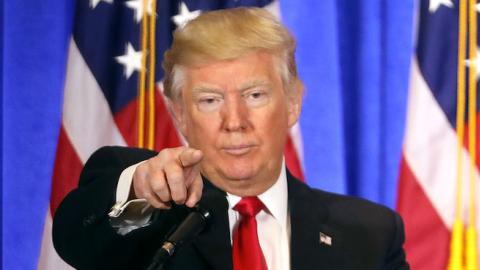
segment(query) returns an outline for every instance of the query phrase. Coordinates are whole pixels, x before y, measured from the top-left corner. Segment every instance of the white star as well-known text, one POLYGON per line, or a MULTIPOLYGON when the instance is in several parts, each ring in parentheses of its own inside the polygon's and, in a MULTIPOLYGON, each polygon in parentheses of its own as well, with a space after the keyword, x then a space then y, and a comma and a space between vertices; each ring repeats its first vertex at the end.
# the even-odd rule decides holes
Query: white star
POLYGON ((113 0, 90 0, 90 7, 91 9, 95 9, 95 8, 98 4, 99 2, 103 1, 107 3, 112 4, 113 2, 113 0))
MULTIPOLYGON (((470 59, 465 60, 465 65, 468 67, 474 66, 476 70, 476 79, 478 80, 480 77, 480 58, 477 54, 477 56, 474 60, 470 59)), ((477 52, 478 50, 479 52, 480 48, 477 48, 477 52)))
POLYGON ((477 4, 476 5, 476 11, 480 13, 480 3, 479 3, 477 4))
POLYGON ((131 75, 132 75, 133 71, 140 71, 142 68, 142 51, 136 52, 131 44, 132 43, 128 43, 126 47, 125 53, 124 55, 115 57, 116 58, 117 62, 123 65, 125 70, 124 74, 127 80, 131 75))
POLYGON ((444 5, 450 8, 453 8, 453 4, 451 0, 430 0, 429 3, 429 12, 432 13, 436 12, 440 5, 444 5))
POLYGON ((194 11, 190 12, 188 8, 184 2, 181 2, 179 8, 179 14, 172 17, 172 19, 177 26, 178 27, 182 28, 186 23, 200 15, 201 11, 199 10, 194 11))
MULTIPOLYGON (((127 7, 128 7, 134 10, 135 15, 135 19, 137 23, 141 21, 143 17, 144 5, 144 1, 142 0, 132 0, 125 3, 127 7)), ((147 12, 150 16, 152 13, 152 0, 147 0, 147 12)))

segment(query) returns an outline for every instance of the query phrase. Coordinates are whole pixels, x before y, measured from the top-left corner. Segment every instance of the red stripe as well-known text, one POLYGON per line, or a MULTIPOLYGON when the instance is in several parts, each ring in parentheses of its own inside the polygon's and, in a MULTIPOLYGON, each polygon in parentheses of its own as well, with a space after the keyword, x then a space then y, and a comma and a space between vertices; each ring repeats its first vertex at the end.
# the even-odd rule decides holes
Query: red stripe
POLYGON ((407 253, 407 257, 412 269, 435 269, 442 270, 446 269, 449 252, 450 232, 443 223, 440 217, 416 179, 404 157, 402 157, 400 172, 400 176, 398 200, 397 208, 402 216, 405 223, 406 239, 405 248, 407 253))
POLYGON ((125 141, 128 146, 137 146, 137 103, 138 105, 137 99, 134 99, 126 105, 118 112, 114 116, 114 120, 121 134, 125 141))
POLYGON ((300 161, 298 157, 298 155, 290 135, 289 134, 285 147, 284 152, 286 165, 292 174, 297 178, 303 181, 304 181, 304 177, 300 161))
POLYGON ((60 131, 57 147, 52 182, 52 189, 50 201, 50 211, 53 216, 59 204, 68 193, 77 186, 78 181, 83 164, 72 146, 62 124, 60 131))

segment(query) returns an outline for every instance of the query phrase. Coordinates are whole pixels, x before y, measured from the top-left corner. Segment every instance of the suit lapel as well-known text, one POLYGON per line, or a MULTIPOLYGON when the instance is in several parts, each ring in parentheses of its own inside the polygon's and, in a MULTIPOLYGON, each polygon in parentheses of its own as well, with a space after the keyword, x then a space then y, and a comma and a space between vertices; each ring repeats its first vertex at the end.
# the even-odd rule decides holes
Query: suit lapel
POLYGON ((291 230, 291 270, 306 269, 339 269, 339 252, 341 248, 341 234, 327 224, 329 216, 328 210, 322 202, 318 198, 318 194, 314 193, 310 188, 296 179, 288 173, 287 175, 288 183, 288 190, 291 230), (322 233, 322 240, 319 238, 322 233))
MULTIPOLYGON (((291 270, 316 269, 343 269, 341 260, 342 238, 340 233, 328 224, 329 214, 324 202, 320 197, 307 186, 296 179, 287 171, 288 191, 288 199, 291 229, 291 270), (320 242, 320 233, 324 234, 324 242, 320 242), (330 237, 330 244, 327 242, 330 237)), ((204 179, 204 192, 200 202, 200 206, 210 211, 212 215, 211 222, 206 230, 199 235, 193 242, 194 247, 203 258, 210 269, 225 270, 232 270, 232 251, 228 220, 228 204, 225 193, 214 186, 206 179, 204 179)))
POLYGON ((205 260, 210 269, 226 270, 230 270, 233 268, 232 263, 232 255, 228 219, 228 203, 226 199, 226 193, 213 186, 208 180, 204 179, 204 190, 202 198, 200 202, 200 206, 210 211, 212 216, 210 224, 205 231, 201 233, 193 243, 193 244, 199 253, 205 260))

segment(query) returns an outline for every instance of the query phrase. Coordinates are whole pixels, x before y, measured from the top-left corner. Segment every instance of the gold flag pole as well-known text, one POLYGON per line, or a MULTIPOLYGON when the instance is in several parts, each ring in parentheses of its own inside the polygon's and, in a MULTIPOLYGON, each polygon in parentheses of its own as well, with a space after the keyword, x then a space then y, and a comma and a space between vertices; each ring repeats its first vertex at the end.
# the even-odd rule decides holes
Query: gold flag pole
POLYGON ((476 113, 477 91, 476 69, 477 49, 477 19, 476 0, 469 0, 469 55, 470 63, 469 67, 468 88, 468 147, 470 159, 469 166, 469 187, 468 220, 468 227, 466 232, 465 269, 468 270, 478 270, 477 256, 477 235, 475 223, 476 214, 475 197, 475 185, 476 163, 476 113))
POLYGON ((466 11, 466 0, 459 0, 459 25, 457 71, 457 110, 456 114, 457 134, 457 164, 456 185, 455 220, 453 226, 450 245, 450 255, 449 259, 448 270, 462 270, 463 266, 463 229, 464 227, 462 217, 462 155, 463 149, 464 127, 465 103, 465 63, 464 63, 466 51, 466 28, 467 24, 466 11))
POLYGON ((155 149, 154 148, 155 130, 155 73, 156 43, 156 0, 148 0, 151 1, 151 14, 149 17, 149 34, 149 71, 148 96, 149 106, 148 139, 147 148, 151 150, 155 149))
POLYGON ((143 5, 145 8, 143 9, 141 31, 140 37, 141 45, 142 56, 141 60, 142 64, 142 67, 140 71, 139 85, 138 94, 138 116, 137 133, 138 135, 137 146, 141 148, 144 147, 144 143, 145 109, 145 82, 146 72, 145 68, 146 66, 147 44, 147 37, 148 33, 147 24, 147 0, 143 0, 143 5))

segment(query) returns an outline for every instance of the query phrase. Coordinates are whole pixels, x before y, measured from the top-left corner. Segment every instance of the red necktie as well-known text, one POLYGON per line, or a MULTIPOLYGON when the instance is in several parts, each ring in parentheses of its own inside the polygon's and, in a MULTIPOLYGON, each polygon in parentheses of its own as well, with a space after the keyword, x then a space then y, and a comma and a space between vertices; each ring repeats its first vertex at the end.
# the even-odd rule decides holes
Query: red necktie
POLYGON ((235 205, 234 210, 238 211, 241 217, 238 227, 233 236, 233 256, 234 270, 267 270, 267 266, 259 243, 257 231, 257 223, 255 217, 264 207, 263 203, 256 197, 245 197, 240 200, 240 202, 235 205))

